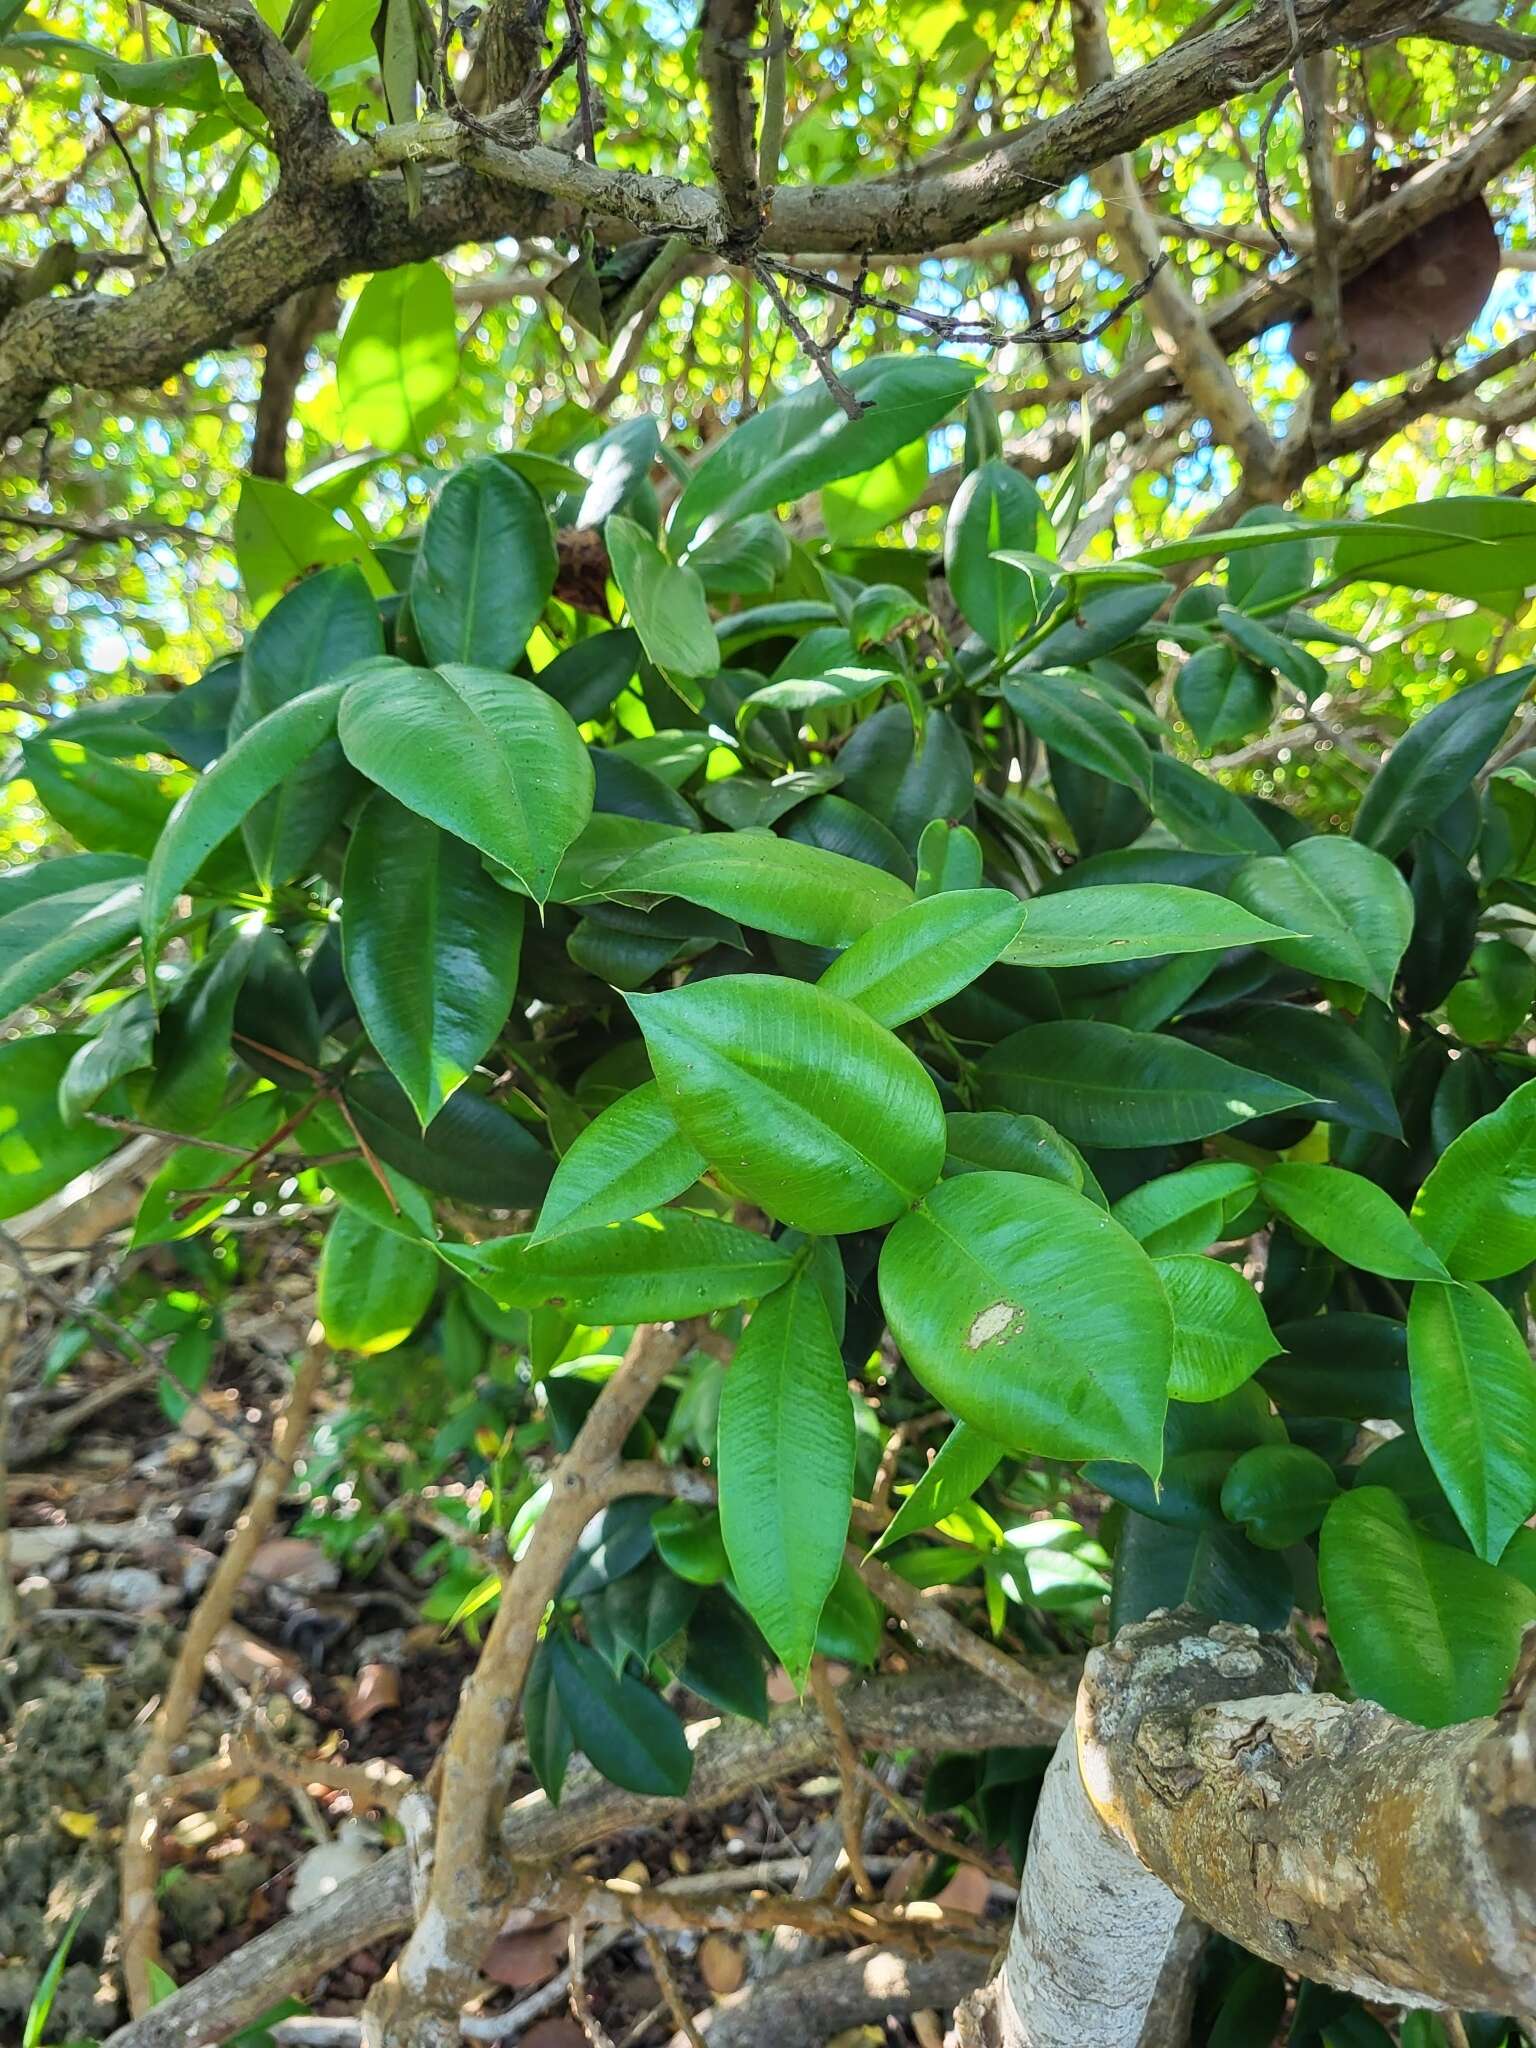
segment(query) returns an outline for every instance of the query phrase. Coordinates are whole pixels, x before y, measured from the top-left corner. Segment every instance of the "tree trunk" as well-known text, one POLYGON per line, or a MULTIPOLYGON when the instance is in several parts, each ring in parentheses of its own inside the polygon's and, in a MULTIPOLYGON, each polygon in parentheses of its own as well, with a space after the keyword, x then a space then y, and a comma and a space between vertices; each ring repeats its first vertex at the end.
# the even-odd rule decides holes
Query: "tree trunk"
POLYGON ((1006 1961, 966 2018, 969 2037, 1002 2048, 1137 2048, 1183 1908, 1245 1947, 1295 1973, 1374 1999, 1414 2007, 1523 2013, 1536 2009, 1536 1711, 1529 1657, 1498 1716, 1434 1731, 1416 1728, 1374 1706, 1306 1692, 1307 1674, 1293 1645, 1227 1624, 1206 1625, 1184 1613, 1131 1626, 1087 1661, 1075 1716, 1046 1775, 1006 1961))

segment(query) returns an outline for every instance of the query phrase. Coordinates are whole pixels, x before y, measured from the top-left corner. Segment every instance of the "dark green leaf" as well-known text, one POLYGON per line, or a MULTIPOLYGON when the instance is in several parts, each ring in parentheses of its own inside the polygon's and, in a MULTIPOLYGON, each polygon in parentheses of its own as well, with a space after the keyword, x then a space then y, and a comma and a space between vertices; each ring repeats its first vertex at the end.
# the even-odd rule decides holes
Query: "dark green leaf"
POLYGON ((492 457, 482 457, 453 472, 437 497, 422 536, 411 580, 411 615, 424 652, 433 664, 464 664, 476 670, 508 671, 521 655, 553 589, 558 567, 548 513, 533 487, 492 457))

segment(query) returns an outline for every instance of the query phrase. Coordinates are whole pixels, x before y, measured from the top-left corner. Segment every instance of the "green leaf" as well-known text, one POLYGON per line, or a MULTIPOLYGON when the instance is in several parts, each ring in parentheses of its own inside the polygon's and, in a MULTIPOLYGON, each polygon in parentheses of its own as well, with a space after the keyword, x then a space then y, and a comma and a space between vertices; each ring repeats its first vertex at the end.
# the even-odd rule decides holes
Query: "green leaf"
POLYGON ((64 1187, 79 1174, 100 1163, 123 1142, 119 1133, 88 1123, 66 1126, 62 1119, 58 1099, 61 1080, 74 1055, 87 1041, 72 1034, 34 1035, 0 1044, 0 1219, 19 1215, 64 1187))
POLYGON ((1191 655, 1180 670, 1175 687, 1175 701, 1203 753, 1210 753, 1223 744, 1236 744, 1267 724, 1273 710, 1274 688, 1272 678, 1222 642, 1211 642, 1191 655))
POLYGON ((485 1054, 506 1024, 516 984, 523 922, 523 904, 489 877, 478 853, 463 841, 414 813, 380 790, 368 798, 352 830, 343 876, 342 942, 346 976, 364 1027, 381 1058, 397 1077, 424 1129, 485 1054))
POLYGON ((533 1243, 525 1234, 495 1239, 477 1246, 438 1246, 439 1254, 504 1308, 568 1307, 589 1322, 627 1323, 686 1318, 761 1297, 782 1283, 791 1267, 791 1253, 760 1235, 714 1219, 667 1209, 653 1219, 578 1231, 533 1243))
POLYGON ((549 1154, 515 1116, 466 1087, 455 1090, 425 1131, 399 1083, 383 1068, 357 1072, 346 1084, 345 1101, 362 1137, 379 1158, 422 1186, 479 1207, 516 1209, 535 1206, 547 1188, 554 1166, 549 1154))
POLYGON ((393 1349, 408 1338, 430 1305, 440 1271, 430 1248, 374 1226, 352 1208, 340 1207, 327 1234, 318 1274, 316 1312, 332 1348, 372 1354, 393 1349))
POLYGON ((661 1094, 687 1138, 731 1186, 777 1219, 815 1234, 837 1234, 890 1222, 939 1178, 945 1146, 943 1112, 934 1084, 912 1053, 859 1008, 814 986, 766 975, 716 977, 661 994, 628 998, 646 1039, 661 1094))
POLYGON ((616 1676, 596 1650, 575 1640, 563 1628, 550 1639, 549 1652, 553 1680, 563 1714, 575 1743, 595 1769, 610 1782, 632 1792, 655 1798, 680 1798, 687 1792, 693 1761, 680 1720, 655 1692, 630 1675, 616 1676))
POLYGON ((1384 581, 1414 589, 1496 601, 1508 592, 1517 595, 1529 587, 1532 550, 1536 548, 1536 507, 1517 497, 1436 496, 1426 503, 1396 506, 1383 522, 1361 522, 1345 533, 1334 552, 1333 575, 1350 580, 1384 581))
POLYGON ((316 688, 289 702, 251 728, 196 781, 177 804, 155 848, 145 879, 141 926, 148 954, 154 955, 177 896, 196 875, 208 856, 238 825, 255 804, 297 768, 332 734, 347 683, 343 680, 316 688))
POLYGON ((1429 1728, 1491 1715, 1498 1706, 1516 1663, 1523 1629, 1536 1618, 1536 1596, 1517 1579, 1472 1556, 1425 1537, 1414 1528, 1402 1501, 1382 1487, 1358 1486, 1334 1502, 1324 1520, 1320 1542, 1319 1575, 1331 1638, 1354 1692, 1429 1728))
MULTIPOLYGON (((279 599, 246 642, 241 661, 240 686, 227 731, 231 743, 260 720, 299 695, 386 657, 378 605, 355 563, 314 572, 279 599)), ((334 739, 328 739, 245 816, 241 830, 252 866, 264 886, 289 880, 305 870, 357 797, 357 780, 334 739)))
POLYGON ((1303 936, 1265 942, 1267 950, 1287 964, 1368 990, 1389 1003, 1394 976, 1412 934, 1414 911, 1410 887, 1389 861, 1355 840, 1321 835, 1301 841, 1282 855, 1252 860, 1239 870, 1231 885, 1232 895, 1251 910, 1303 936))
POLYGON ((1310 652, 1264 623, 1226 605, 1217 608, 1216 621, 1238 647, 1254 661, 1283 675, 1311 700, 1328 687, 1328 671, 1310 652))
POLYGON ((1080 1152, 1041 1118, 996 1111, 950 1113, 946 1115, 946 1141, 945 1178, 974 1171, 1005 1171, 1046 1178, 1102 1202, 1102 1195, 1080 1152))
POLYGON ((980 844, 974 832, 963 826, 952 825, 947 819, 935 818, 923 829, 918 846, 916 892, 920 900, 946 891, 971 889, 981 886, 983 859, 980 844))
POLYGON ((1237 1269, 1216 1258, 1196 1254, 1157 1257, 1153 1262, 1174 1320, 1173 1354, 1168 1383, 1170 1397, 1197 1404, 1217 1400, 1239 1388, 1280 1349, 1255 1288, 1237 1269))
POLYGON ((971 390, 982 373, 974 366, 937 354, 873 356, 853 368, 843 381, 867 409, 858 420, 848 420, 823 382, 815 377, 788 397, 779 399, 724 437, 697 466, 675 508, 669 531, 674 549, 696 544, 733 520, 809 494, 824 484, 871 469, 936 426, 971 390))
POLYGON ((410 586, 411 616, 422 648, 433 665, 457 663, 478 671, 509 671, 523 652, 553 589, 558 566, 548 513, 534 488, 493 457, 481 457, 455 471, 441 489, 427 521, 415 560, 410 586))
POLYGON ((844 948, 913 901, 906 883, 864 862, 755 830, 669 838, 632 855, 609 874, 601 887, 605 895, 675 896, 736 919, 747 926, 814 945, 844 948))
POLYGON ((1263 1549, 1284 1550, 1312 1535, 1340 1490, 1330 1466, 1313 1452, 1296 1444, 1258 1446, 1244 1453, 1228 1471, 1221 1489, 1221 1509, 1228 1520, 1242 1525, 1249 1540, 1263 1549))
POLYGON ((1536 1260, 1536 1079, 1516 1089, 1500 1107, 1463 1130, 1444 1151, 1421 1188, 1411 1211, 1414 1223, 1454 1277, 1468 1282, 1500 1278, 1536 1260))
POLYGON ((1408 1348, 1415 1424, 1424 1449, 1459 1520, 1479 1556, 1496 1564, 1514 1531, 1536 1510, 1536 1369, 1515 1323, 1492 1295, 1477 1285, 1415 1286, 1408 1315, 1408 1348))
POLYGON ((604 529, 614 577, 647 655, 662 671, 690 678, 710 677, 720 672, 721 657, 701 580, 692 568, 670 564, 646 531, 633 520, 614 514, 604 529))
POLYGON ((1215 893, 1171 884, 1144 883, 1085 886, 1031 899, 1022 931, 1001 956, 1009 963, 1050 969, 1218 950, 1247 945, 1273 946, 1288 931, 1215 893))
POLYGON ((184 780, 131 767, 92 751, 68 737, 54 737, 46 732, 22 742, 22 767, 44 809, 81 846, 96 852, 150 856, 162 831, 184 780))
POLYGON ((307 570, 319 565, 356 561, 367 575, 372 562, 365 542, 355 531, 341 524, 325 503, 276 481, 248 476, 241 482, 232 535, 238 570, 250 606, 259 616, 307 570))
POLYGON ((1481 942, 1470 955, 1467 976, 1450 993, 1445 1003, 1447 1018, 1458 1037, 1468 1044, 1501 1045, 1516 1033, 1536 1001, 1536 964, 1518 945, 1502 938, 1481 942))
POLYGON ((246 923, 225 929, 178 983, 161 1010, 154 1048, 154 1078, 141 1106, 147 1121, 175 1130, 202 1131, 217 1115, 227 1088, 235 1011, 241 989, 254 958, 261 933, 246 923))
POLYGON ((921 496, 930 475, 926 440, 913 441, 864 473, 824 486, 820 500, 822 523, 830 540, 844 546, 867 540, 910 510, 921 496))
POLYGON ((1048 1117, 1072 1142, 1090 1147, 1129 1148, 1184 1142, 1309 1102, 1309 1095, 1171 1038, 1092 1021, 1033 1024, 1007 1037, 979 1062, 985 1099, 1002 1107, 1048 1117))
POLYGON ((538 1646, 531 1660, 523 1697, 523 1722, 530 1766, 552 1805, 558 1806, 574 1742, 555 1687, 552 1648, 557 1637, 546 1637, 538 1646))
POLYGON ((1487 761, 1528 690, 1535 670, 1525 666, 1466 687, 1412 724, 1371 779, 1355 817, 1352 837, 1391 859, 1403 850, 1415 834, 1441 816, 1487 761))
POLYGON ((1133 1238, 1092 1202, 1050 1182, 1006 1173, 975 1173, 944 1182, 892 1228, 879 1259, 880 1297, 893 1335, 915 1376, 953 1415, 1009 1449, 1060 1458, 1116 1457, 1158 1471, 1174 1328, 1153 1264, 1133 1238))
POLYGON ((1211 777, 1168 754, 1151 755, 1151 806, 1159 822, 1187 849, 1210 853, 1278 853, 1278 843, 1256 814, 1235 794, 1211 777))
POLYGON ((1016 671, 1003 679, 1003 694, 1008 704, 1048 747, 1090 771, 1147 797, 1153 762, 1146 743, 1122 710, 1116 707, 1106 686, 1102 692, 1088 686, 1092 679, 1065 675, 1016 671))
POLYGON ((1336 1166, 1281 1162, 1262 1170, 1261 1194, 1287 1221, 1356 1269, 1402 1280, 1444 1281, 1448 1276, 1442 1262, 1386 1190, 1361 1176, 1336 1166))
MULTIPOLYGON (((8 1014, 50 991, 68 976, 129 941, 138 930, 142 896, 142 879, 112 876, 37 897, 0 916, 0 1017, 8 1014)), ((44 864, 63 868, 67 880, 74 862, 69 858, 44 864)))
POLYGON ((910 904, 860 938, 825 971, 818 986, 857 1005, 879 1023, 891 1028, 924 1014, 971 983, 1006 950, 1025 921, 1025 906, 1005 890, 979 888, 950 891, 910 904))
POLYGON ((1254 1169, 1237 1161, 1200 1161, 1177 1172, 1147 1181, 1113 1203, 1112 1214, 1153 1256, 1201 1253, 1224 1236, 1228 1226, 1250 1205, 1258 1190, 1258 1176, 1254 1169))
POLYGON ((437 263, 427 262, 375 273, 352 304, 337 347, 336 371, 343 437, 348 447, 422 453, 427 433, 438 423, 459 379, 459 355, 452 285, 437 263))
POLYGON ((1228 1060, 1286 1083, 1319 1091, 1317 1103, 1308 1113, 1322 1120, 1395 1139, 1403 1137, 1390 1074, 1381 1056, 1346 1016, 1293 1004, 1259 1003, 1224 1013, 1218 1028, 1181 1026, 1182 1036, 1228 1060))
POLYGON ((557 1167, 530 1243, 627 1220, 660 1208, 691 1186, 707 1168, 704 1158, 681 1133, 654 1080, 632 1090, 604 1109, 575 1139, 557 1167))
POLYGON ((404 805, 505 866, 536 902, 546 901, 561 859, 591 815, 595 782, 590 758, 568 713, 535 684, 485 667, 395 668, 367 673, 351 686, 342 702, 338 724, 343 747, 352 763, 404 805))
POLYGON ((945 527, 944 563, 952 595, 964 619, 995 653, 1004 653, 1036 618, 1037 593, 1031 577, 993 558, 999 548, 1035 552, 1046 513, 1037 492, 1024 474, 999 458, 982 463, 965 477, 952 503, 945 527))
POLYGON ((853 1410, 839 1347, 820 1289, 804 1267, 759 1305, 738 1345, 720 1400, 718 1448, 721 1528, 737 1593, 798 1688, 806 1680, 823 1605, 840 1569, 852 1501, 855 1440, 853 1410))
POLYGON ((725 1594, 705 1594, 689 1623, 685 1653, 676 1673, 684 1685, 724 1711, 767 1725, 769 1715, 763 1654, 758 1634, 737 1606, 725 1594))
POLYGON ((970 1501, 1005 1456, 1005 1448, 964 1422, 956 1424, 924 1474, 909 1493, 873 1548, 875 1552, 905 1537, 933 1526, 970 1501))

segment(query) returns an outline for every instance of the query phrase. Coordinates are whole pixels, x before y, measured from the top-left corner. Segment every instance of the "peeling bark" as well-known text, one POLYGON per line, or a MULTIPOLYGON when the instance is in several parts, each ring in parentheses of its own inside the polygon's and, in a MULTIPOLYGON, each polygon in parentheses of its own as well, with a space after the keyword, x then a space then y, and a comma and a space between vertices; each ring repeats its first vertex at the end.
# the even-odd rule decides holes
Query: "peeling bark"
POLYGON ((1514 1700, 1498 1717, 1432 1731, 1414 1727, 1374 1706, 1306 1692, 1308 1674, 1293 1646, 1232 1624, 1205 1625, 1185 1613, 1131 1626, 1086 1663, 1074 1727, 1062 1737, 1037 1815, 1008 1956, 978 2015, 997 2048, 1136 2048, 1183 1905, 1217 1931, 1288 1970, 1374 2000, 1439 2009, 1525 2011, 1536 2005, 1536 1699, 1514 1700))

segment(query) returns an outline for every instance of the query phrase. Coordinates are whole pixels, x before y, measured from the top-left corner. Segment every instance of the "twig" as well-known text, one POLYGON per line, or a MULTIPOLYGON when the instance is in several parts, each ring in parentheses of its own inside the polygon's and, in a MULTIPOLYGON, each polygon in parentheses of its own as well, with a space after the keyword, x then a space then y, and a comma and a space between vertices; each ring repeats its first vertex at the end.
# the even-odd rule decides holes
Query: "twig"
POLYGON ((569 1930, 570 1983, 569 1996, 571 2011, 593 2048, 613 2048, 612 2040, 592 2011, 587 1992, 584 1964, 585 1927, 582 1913, 576 1912, 571 1915, 569 1930))
POLYGON ((847 1862, 857 1895, 866 1902, 877 1896, 864 1861, 862 1835, 864 1802, 858 1791, 860 1760, 852 1742, 823 1658, 815 1657, 809 1670, 810 1689, 832 1735, 840 1782, 838 1813, 847 1862))
POLYGON ((707 2048, 695 2025, 683 1998, 664 1946, 659 1937, 651 1929, 641 1929, 641 1940, 674 2025, 691 2048, 707 2048))
POLYGON ((1279 252, 1289 259, 1295 257, 1295 251, 1274 214, 1271 185, 1268 173, 1268 152, 1272 131, 1281 108, 1294 88, 1295 80, 1288 76, 1279 86, 1269 102, 1259 132, 1255 170, 1256 197, 1260 216, 1278 246, 1279 252))
POLYGON ((779 159, 783 143, 786 109, 787 60, 789 40, 782 9, 782 0, 767 0, 764 11, 766 42, 758 148, 758 179, 762 205, 766 214, 771 207, 773 190, 777 182, 779 159))
POLYGON ((774 278, 772 269, 766 261, 757 258, 752 267, 774 304, 783 322, 813 364, 834 399, 849 420, 857 422, 868 408, 849 389, 837 372, 829 354, 815 338, 796 314, 774 278))
POLYGON ((1329 421, 1347 361, 1339 254, 1339 231, 1332 184, 1332 127, 1327 102, 1329 60, 1321 53, 1302 58, 1295 74, 1303 116, 1303 139, 1310 194, 1313 241, 1312 307, 1318 336, 1311 405, 1307 410, 1306 432, 1329 421))
POLYGON ((160 230, 150 197, 125 141, 117 127, 102 105, 97 110, 97 118, 105 129, 122 160, 132 183, 145 219, 147 227, 168 270, 176 268, 175 259, 160 230))
POLYGON ((220 1630, 227 1624, 239 1586, 258 1547, 270 1529, 307 1432, 310 1413, 329 1354, 315 1326, 302 1355, 267 1458, 259 1470, 247 1504, 187 1624, 165 1692, 132 1777, 129 1815, 124 1835, 121 1868, 123 1966, 131 2010, 137 2018, 147 2012, 156 1999, 151 1972, 160 1952, 156 1895, 161 1785, 197 1705, 205 1660, 220 1630))
POLYGON ((995 1882, 997 1873, 986 1857, 925 1816, 890 1784, 861 1762, 857 1767, 859 1778, 882 1797, 910 1833, 940 1855, 975 1866, 995 1882))
POLYGON ((566 0, 566 10, 569 23, 569 46, 572 51, 577 73, 579 95, 582 145, 586 160, 596 165, 595 125, 588 45, 581 0, 566 0))

